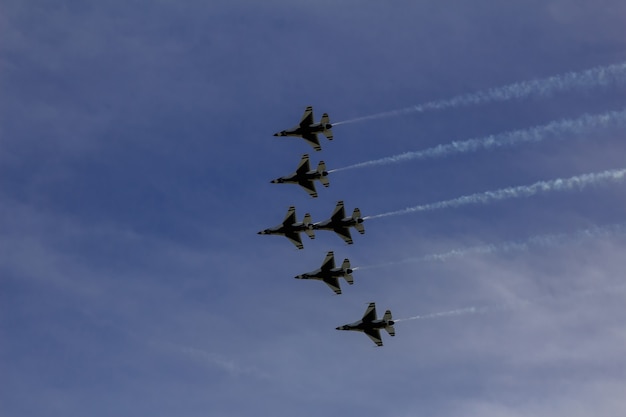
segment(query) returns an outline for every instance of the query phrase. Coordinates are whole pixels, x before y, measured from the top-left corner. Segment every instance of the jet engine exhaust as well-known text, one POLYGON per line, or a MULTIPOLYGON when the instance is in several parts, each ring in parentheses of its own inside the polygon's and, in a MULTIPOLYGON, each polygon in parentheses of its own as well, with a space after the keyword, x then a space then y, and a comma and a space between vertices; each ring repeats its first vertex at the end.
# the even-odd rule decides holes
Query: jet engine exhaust
POLYGON ((553 295, 544 296, 533 299, 522 299, 509 303, 486 305, 478 307, 470 307, 441 312, 420 315, 398 319, 394 319, 395 323, 406 321, 435 319, 448 317, 484 314, 493 312, 512 311, 534 305, 545 304, 548 300, 552 305, 557 301, 565 301, 578 300, 600 294, 612 295, 619 291, 626 289, 626 284, 622 283, 614 285, 577 291, 566 294, 553 296, 553 295))
POLYGON ((581 190, 587 186, 599 184, 605 182, 615 182, 624 180, 626 176, 626 169, 617 169, 594 173, 585 174, 568 178, 562 178, 545 181, 540 181, 530 185, 512 187, 464 196, 449 200, 411 207, 405 209, 364 217, 363 220, 402 215, 417 212, 430 211, 473 204, 485 204, 497 201, 519 198, 531 197, 537 194, 556 191, 568 191, 576 189, 581 190))
POLYGON ((391 117, 418 112, 422 112, 495 102, 499 102, 530 97, 537 97, 544 98, 549 97, 558 92, 620 84, 626 80, 626 62, 607 66, 601 66, 579 72, 570 72, 542 79, 538 79, 520 82, 454 97, 449 99, 434 101, 401 109, 355 118, 333 123, 337 125, 391 117))
POLYGON ((483 137, 460 141, 455 141, 418 151, 413 151, 363 162, 335 169, 329 172, 386 165, 404 162, 412 160, 420 160, 442 158, 455 154, 462 154, 511 146, 531 142, 540 142, 550 138, 555 139, 563 139, 563 134, 581 135, 599 128, 621 127, 626 123, 626 110, 614 111, 593 115, 586 114, 576 119, 566 119, 554 121, 547 124, 483 137))
POLYGON ((592 239, 607 238, 626 235, 626 223, 602 226, 598 226, 580 230, 571 233, 536 235, 524 240, 504 242, 499 244, 491 244, 455 249, 445 252, 434 254, 430 254, 419 257, 410 258, 398 261, 357 267, 352 269, 370 269, 386 267, 407 263, 433 262, 434 261, 445 262, 454 258, 460 258, 471 255, 478 255, 498 253, 507 253, 517 251, 530 251, 533 247, 546 248, 568 245, 576 245, 592 239))

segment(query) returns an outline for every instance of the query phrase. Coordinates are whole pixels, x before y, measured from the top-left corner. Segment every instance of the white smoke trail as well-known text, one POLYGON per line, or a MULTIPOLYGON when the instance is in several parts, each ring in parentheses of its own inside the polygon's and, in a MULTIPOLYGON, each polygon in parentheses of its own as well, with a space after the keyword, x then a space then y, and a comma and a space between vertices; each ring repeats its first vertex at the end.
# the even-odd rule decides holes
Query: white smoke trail
POLYGON ((471 315, 480 314, 484 314, 499 311, 508 311, 527 306, 532 303, 536 303, 538 300, 533 301, 531 300, 519 300, 515 302, 507 304, 496 304, 477 307, 471 307, 459 309, 443 312, 420 315, 399 319, 394 319, 394 322, 399 322, 413 320, 435 319, 447 317, 471 315))
POLYGON ((508 199, 529 197, 542 192, 562 191, 566 191, 574 189, 582 189, 588 186, 609 181, 622 181, 626 175, 626 169, 619 170, 608 170, 603 172, 586 174, 563 179, 562 178, 548 181, 540 181, 530 185, 504 188, 499 190, 491 191, 464 196, 449 200, 428 204, 411 207, 401 210, 363 217, 364 220, 407 214, 416 212, 429 211, 472 204, 483 204, 508 199))
POLYGON ((482 314, 486 313, 490 311, 490 307, 486 306, 484 307, 471 307, 459 309, 443 312, 420 315, 409 317, 408 318, 394 319, 394 323, 405 321, 414 320, 431 319, 447 317, 457 316, 478 314, 482 314))
POLYGON ((419 257, 410 258, 399 261, 357 267, 362 270, 385 267, 407 263, 414 263, 438 261, 444 262, 452 258, 460 258, 469 255, 475 255, 499 253, 506 253, 518 251, 527 251, 534 247, 545 248, 555 247, 565 245, 572 245, 581 244, 589 239, 607 238, 626 235, 626 223, 621 224, 615 224, 584 229, 571 233, 536 235, 525 240, 505 242, 500 244, 491 244, 451 250, 447 252, 435 254, 430 254, 419 257))
POLYGON ((495 102, 499 102, 528 97, 548 97, 558 92, 576 89, 585 89, 593 87, 604 86, 622 83, 626 78, 626 62, 607 66, 602 66, 579 72, 571 72, 546 78, 521 82, 477 92, 458 96, 448 99, 434 101, 397 110, 389 111, 333 123, 333 126, 350 123, 402 115, 416 112, 420 112, 495 102))
POLYGON ((583 134, 595 129, 623 126, 626 122, 626 110, 613 111, 595 115, 586 114, 576 119, 565 119, 551 122, 547 124, 520 130, 512 131, 480 138, 475 138, 463 141, 456 141, 419 151, 414 151, 355 164, 341 168, 336 168, 328 172, 332 172, 391 164, 412 160, 420 160, 445 157, 457 153, 467 153, 515 145, 527 142, 539 142, 549 138, 563 138, 563 134, 583 134))
POLYGON ((557 301, 563 301, 576 300, 599 294, 613 294, 626 288, 626 284, 621 283, 619 284, 598 288, 592 288, 575 291, 568 294, 543 296, 532 299, 522 299, 508 303, 495 304, 476 307, 470 307, 442 312, 419 315, 400 319, 394 319, 394 323, 405 321, 416 320, 434 319, 447 317, 460 316, 491 313, 494 312, 511 311, 533 305, 538 305, 547 301, 554 303, 557 301))

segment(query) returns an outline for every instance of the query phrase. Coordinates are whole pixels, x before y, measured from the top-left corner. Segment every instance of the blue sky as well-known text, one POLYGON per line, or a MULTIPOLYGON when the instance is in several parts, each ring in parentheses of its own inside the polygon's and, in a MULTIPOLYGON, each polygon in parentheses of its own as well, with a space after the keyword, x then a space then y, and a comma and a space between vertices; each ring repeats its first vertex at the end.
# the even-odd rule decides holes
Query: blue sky
POLYGON ((581 134, 556 134, 548 140, 504 148, 332 173, 329 186, 314 200, 296 186, 268 184, 270 180, 293 171, 304 152, 332 169, 410 151, 626 108, 624 83, 564 91, 551 95, 376 119, 335 126, 333 143, 323 139, 320 153, 298 139, 272 137, 273 133, 296 124, 307 104, 338 122, 519 82, 626 62, 626 5, 619 0, 587 1, 312 2, 94 1, 4 0, 0 7, 0 413, 4 416, 143 415, 163 416, 334 415, 387 416, 558 416, 619 415, 626 405, 623 395, 626 385, 623 233, 596 233, 581 240, 578 231, 624 223, 624 182, 610 182, 578 190, 368 220, 353 246, 322 230, 299 251, 282 237, 256 235, 257 231, 279 223, 290 205, 320 221, 328 217, 338 200, 368 216, 507 187, 625 167, 624 127, 600 128, 581 134), (369 301, 401 318, 478 308, 477 312, 398 322, 395 339, 384 335, 384 347, 378 349, 362 334, 335 331, 336 326, 359 319, 369 301), (293 276, 317 268, 329 250, 365 269, 354 271, 355 284, 336 297, 323 283, 294 280, 293 276), (493 243, 496 249, 534 236, 565 235, 555 244, 448 257, 445 261, 403 262, 410 259, 493 243))

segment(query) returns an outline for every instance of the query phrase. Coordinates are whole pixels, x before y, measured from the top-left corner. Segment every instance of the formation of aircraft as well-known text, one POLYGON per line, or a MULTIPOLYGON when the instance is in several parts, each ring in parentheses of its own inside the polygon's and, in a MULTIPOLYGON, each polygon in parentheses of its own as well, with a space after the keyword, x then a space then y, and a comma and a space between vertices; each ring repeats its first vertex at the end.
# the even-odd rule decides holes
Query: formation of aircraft
MULTIPOLYGON (((312 223, 310 214, 306 213, 301 223, 297 221, 295 206, 290 206, 282 223, 274 227, 262 230, 257 234, 266 235, 284 235, 299 249, 303 249, 301 237, 302 232, 306 233, 311 239, 315 239, 315 230, 332 230, 348 244, 353 244, 350 228, 354 227, 360 234, 364 234, 363 218, 359 209, 355 208, 351 216, 346 218, 343 200, 338 202, 330 218, 320 222, 312 223)), ((349 259, 345 258, 340 268, 335 266, 334 251, 328 251, 322 265, 318 269, 295 276, 296 279, 311 280, 318 280, 323 282, 327 285, 339 296, 342 292, 339 281, 342 277, 350 286, 354 283, 352 275, 353 271, 349 259)), ((321 133, 329 139, 333 140, 332 127, 328 114, 324 112, 319 123, 314 122, 313 110, 312 106, 308 106, 305 111, 300 122, 297 126, 274 134, 274 136, 291 136, 300 137, 307 141, 316 151, 320 152, 321 148, 317 134, 321 133)), ((291 183, 301 185, 313 199, 318 196, 314 181, 319 181, 325 187, 329 187, 328 173, 324 162, 320 161, 315 171, 310 169, 309 154, 303 154, 295 172, 272 180, 271 183, 291 183)), ((390 309, 386 311, 382 318, 377 318, 375 302, 370 302, 361 320, 338 327, 335 329, 364 332, 378 347, 383 345, 379 329, 385 329, 391 336, 395 336, 394 323, 390 309)))
POLYGON ((303 245, 301 240, 300 233, 304 232, 312 239, 316 238, 311 224, 311 217, 309 213, 306 213, 302 222, 297 222, 295 207, 291 205, 282 223, 274 227, 259 231, 258 234, 265 235, 283 235, 289 239, 298 249, 303 249, 303 245))
POLYGON ((272 180, 271 183, 292 183, 300 185, 303 188, 314 198, 318 197, 314 181, 319 180, 324 187, 329 187, 328 173, 324 161, 320 161, 316 170, 310 170, 309 158, 309 154, 304 154, 295 172, 289 175, 272 180))
POLYGON ((364 234, 365 230, 363 224, 363 218, 361 217, 361 213, 359 209, 355 208, 351 217, 345 217, 344 201, 339 201, 336 206, 330 218, 324 221, 315 223, 313 225, 313 230, 332 230, 348 244, 353 244, 353 242, 350 231, 350 227, 354 227, 360 234, 364 234))
POLYGON ((380 334, 380 329, 386 330, 391 336, 395 336, 394 322, 392 319, 392 314, 390 310, 386 310, 386 311, 381 319, 377 319, 376 307, 374 302, 370 302, 361 320, 338 327, 335 329, 339 330, 358 331, 363 332, 378 346, 382 346, 383 344, 380 334))
POLYGON ((305 111, 299 124, 289 129, 275 133, 274 136, 291 136, 300 137, 307 141, 316 151, 320 151, 321 148, 317 134, 322 133, 329 140, 333 140, 332 128, 332 124, 330 124, 328 113, 323 114, 319 123, 314 122, 313 110, 312 106, 308 106, 305 111))
POLYGON ((320 280, 327 284, 337 295, 341 294, 341 290, 339 282, 339 278, 344 278, 348 284, 353 285, 352 269, 350 267, 350 260, 345 258, 340 268, 335 266, 334 253, 333 251, 329 251, 320 268, 313 271, 302 274, 295 277, 297 279, 311 279, 320 280))

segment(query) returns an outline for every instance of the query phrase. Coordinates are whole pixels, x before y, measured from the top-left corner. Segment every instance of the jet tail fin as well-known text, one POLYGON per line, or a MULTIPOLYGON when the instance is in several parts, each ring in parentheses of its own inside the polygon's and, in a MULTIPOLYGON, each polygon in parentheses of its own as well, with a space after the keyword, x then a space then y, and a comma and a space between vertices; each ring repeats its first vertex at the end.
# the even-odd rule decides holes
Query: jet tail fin
POLYGON ((314 231, 312 227, 312 219, 310 214, 306 213, 303 219, 303 224, 308 227, 303 231, 306 233, 309 238, 314 239, 315 235, 314 231))
POLYGON ((355 208, 352 215, 352 219, 357 221, 354 225, 355 229, 361 234, 364 234, 365 232, 364 226, 363 226, 361 217, 361 213, 359 208, 355 208))
POLYGON ((392 314, 390 310, 386 310, 383 316, 383 320, 385 321, 389 321, 392 320, 392 314))
MULTIPOLYGON (((383 321, 388 322, 392 321, 392 314, 390 310, 386 310, 383 316, 383 321)), ((392 324, 390 324, 385 327, 385 329, 389 334, 391 336, 395 336, 395 329, 392 324)))
POLYGON ((330 124, 329 115, 325 112, 322 116, 320 123, 324 126, 323 134, 327 137, 328 140, 333 140, 332 125, 330 124))
POLYGON ((325 188, 329 186, 329 181, 327 177, 326 166, 325 162, 321 160, 318 164, 317 171, 320 175, 319 179, 322 184, 325 188))
POLYGON ((351 271, 350 261, 347 258, 343 260, 342 269, 345 271, 350 271, 350 272, 346 272, 344 276, 345 280, 351 285, 354 283, 351 271))

